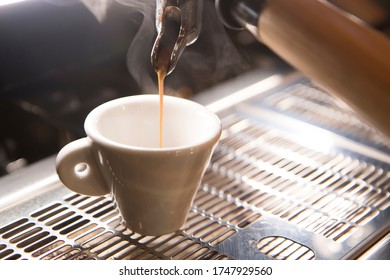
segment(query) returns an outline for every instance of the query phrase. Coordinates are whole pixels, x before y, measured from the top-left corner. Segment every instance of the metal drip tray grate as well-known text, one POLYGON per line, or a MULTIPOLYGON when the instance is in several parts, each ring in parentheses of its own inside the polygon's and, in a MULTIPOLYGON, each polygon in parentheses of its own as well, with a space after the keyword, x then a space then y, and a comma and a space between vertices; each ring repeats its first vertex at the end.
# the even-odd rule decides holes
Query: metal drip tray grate
POLYGON ((11 219, 14 208, 10 208, 0 216, 0 221, 8 221, 0 226, 0 259, 307 259, 336 259, 357 257, 390 229, 390 178, 388 153, 378 150, 378 146, 386 147, 385 140, 353 115, 349 109, 338 107, 331 97, 306 83, 299 81, 292 85, 257 96, 253 99, 236 104, 219 113, 223 124, 223 133, 194 201, 186 223, 180 231, 162 236, 142 236, 131 231, 123 226, 120 215, 109 197, 89 197, 69 192, 57 180, 47 193, 41 196, 39 204, 32 202, 18 218, 11 219), (313 118, 331 127, 328 131, 302 121, 303 116, 313 118), (358 136, 365 137, 366 133, 371 135, 369 140, 372 146, 355 141, 358 136), (345 135, 335 134, 340 128, 351 133, 345 135), (338 118, 339 114, 350 114, 350 119, 338 118), (291 118, 293 110, 297 115, 291 118))
POLYGON ((221 192, 232 196, 260 212, 265 211, 292 223, 299 225, 333 240, 342 240, 350 236, 359 225, 363 225, 369 221, 390 205, 389 194, 390 182, 389 173, 366 162, 338 153, 325 154, 300 145, 287 138, 276 131, 266 129, 246 119, 230 115, 226 121, 225 132, 212 164, 212 168, 217 175, 231 178, 235 178, 235 184, 223 184, 221 192))
POLYGON ((347 136, 356 140, 365 141, 369 144, 378 146, 381 149, 390 152, 390 142, 386 139, 377 131, 365 122, 361 120, 359 116, 349 107, 341 101, 337 99, 313 85, 312 83, 306 80, 303 80, 286 88, 261 100, 262 106, 267 106, 273 110, 280 112, 313 124, 347 136))
POLYGON ((43 259, 173 259, 227 259, 227 257, 196 240, 201 238, 207 240, 212 244, 218 244, 236 232, 235 230, 220 224, 207 217, 202 216, 193 211, 189 215, 188 222, 182 231, 158 237, 142 236, 127 229, 121 224, 121 218, 111 200, 103 197, 99 198, 83 196, 76 194, 72 194, 59 201, 47 205, 33 213, 28 217, 16 221, 0 229, 2 239, 8 241, 11 245, 0 245, 0 259, 38 258, 43 259))

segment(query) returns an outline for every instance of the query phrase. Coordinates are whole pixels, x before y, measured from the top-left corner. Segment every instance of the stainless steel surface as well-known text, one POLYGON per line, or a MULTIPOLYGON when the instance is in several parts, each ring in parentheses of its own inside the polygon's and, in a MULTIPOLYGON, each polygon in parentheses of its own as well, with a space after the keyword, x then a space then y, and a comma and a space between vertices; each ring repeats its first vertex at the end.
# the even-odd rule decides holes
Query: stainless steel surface
POLYGON ((390 224, 390 160, 388 140, 367 125, 350 109, 319 89, 297 73, 286 75, 269 75, 259 80, 259 73, 252 73, 200 95, 197 100, 218 113, 223 123, 222 137, 199 189, 185 226, 180 231, 160 237, 140 236, 123 227, 120 216, 109 197, 89 197, 71 193, 62 186, 54 172, 54 157, 0 179, 0 259, 307 259, 382 258, 388 256, 390 224))
POLYGON ((389 248, 390 244, 390 233, 388 233, 388 234, 378 241, 377 245, 372 247, 359 257, 360 259, 375 260, 379 260, 384 259, 389 260, 390 258, 390 252, 389 248))

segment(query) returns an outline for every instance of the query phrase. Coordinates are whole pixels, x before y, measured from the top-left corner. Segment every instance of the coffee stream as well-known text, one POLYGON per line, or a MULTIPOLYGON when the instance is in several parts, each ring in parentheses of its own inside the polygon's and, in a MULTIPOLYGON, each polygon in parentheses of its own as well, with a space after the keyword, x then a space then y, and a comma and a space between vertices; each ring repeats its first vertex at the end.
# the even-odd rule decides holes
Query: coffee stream
POLYGON ((159 69, 157 72, 158 80, 159 100, 160 104, 159 105, 159 145, 161 149, 163 146, 163 113, 164 105, 163 101, 164 93, 164 82, 166 75, 166 71, 163 71, 166 69, 159 69))
POLYGON ((163 125, 164 105, 164 84, 165 78, 168 72, 169 66, 170 57, 170 53, 168 49, 166 48, 164 44, 162 44, 160 50, 159 56, 157 58, 156 65, 156 69, 158 80, 159 102, 159 147, 162 148, 163 146, 163 125))
POLYGON ((160 101, 159 114, 159 123, 160 127, 159 136, 159 144, 160 148, 163 147, 163 121, 164 101, 163 103, 164 95, 164 84, 165 78, 168 74, 170 70, 171 64, 171 57, 173 54, 176 44, 177 40, 179 39, 181 26, 180 19, 176 14, 171 12, 172 8, 168 6, 166 9, 168 9, 166 14, 164 18, 165 22, 164 28, 159 35, 157 42, 156 48, 152 56, 153 61, 152 63, 155 70, 157 74, 158 80, 158 85, 160 101))

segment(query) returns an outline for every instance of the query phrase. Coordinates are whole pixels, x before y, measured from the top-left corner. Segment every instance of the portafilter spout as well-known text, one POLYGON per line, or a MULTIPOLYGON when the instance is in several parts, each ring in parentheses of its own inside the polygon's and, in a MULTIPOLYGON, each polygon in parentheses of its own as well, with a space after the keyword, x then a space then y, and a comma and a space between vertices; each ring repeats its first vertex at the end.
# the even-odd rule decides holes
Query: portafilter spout
POLYGON ((199 35, 201 27, 202 0, 156 0, 156 25, 157 35, 151 54, 151 61, 153 69, 157 72, 162 71, 167 75, 171 73, 175 68, 179 58, 185 47, 195 42, 199 35))

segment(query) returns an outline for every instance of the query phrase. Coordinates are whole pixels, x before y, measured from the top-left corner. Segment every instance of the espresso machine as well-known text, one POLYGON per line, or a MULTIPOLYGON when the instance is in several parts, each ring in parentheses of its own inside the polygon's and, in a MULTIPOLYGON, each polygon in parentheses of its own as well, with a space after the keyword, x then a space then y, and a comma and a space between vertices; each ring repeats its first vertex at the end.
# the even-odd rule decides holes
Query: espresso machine
POLYGON ((388 117, 390 104, 390 13, 387 1, 299 0, 235 0, 67 1, 24 1, 0 7, 0 36, 5 39, 0 46, 0 88, 2 128, 0 155, 2 175, 0 179, 0 259, 201 259, 205 260, 254 259, 261 260, 390 259, 390 150, 388 117), (167 66, 167 94, 191 99, 206 106, 220 117, 223 127, 222 136, 196 195, 185 225, 177 232, 161 236, 143 236, 125 228, 110 196, 92 197, 71 192, 59 181, 54 164, 56 153, 66 143, 83 135, 82 121, 91 109, 108 100, 131 94, 156 92, 156 68, 167 66))
MULTIPOLYGON (((359 20, 348 17, 329 4, 323 1, 262 1, 216 0, 216 9, 225 25, 231 28, 244 28, 251 32, 255 38, 269 47, 276 53, 296 68, 304 73, 320 85, 341 97, 389 136, 390 128, 388 124, 390 101, 388 94, 390 90, 390 81, 389 77, 390 69, 390 42, 386 36, 367 26, 359 20)), ((174 68, 184 47, 194 42, 199 34, 200 25, 201 1, 157 1, 156 24, 158 35, 152 51, 152 64, 155 69, 162 47, 164 37, 170 54, 169 58, 170 72, 174 68), (179 32, 169 32, 175 28, 171 22, 177 22, 179 32), (173 6, 178 13, 172 13, 173 6)))

